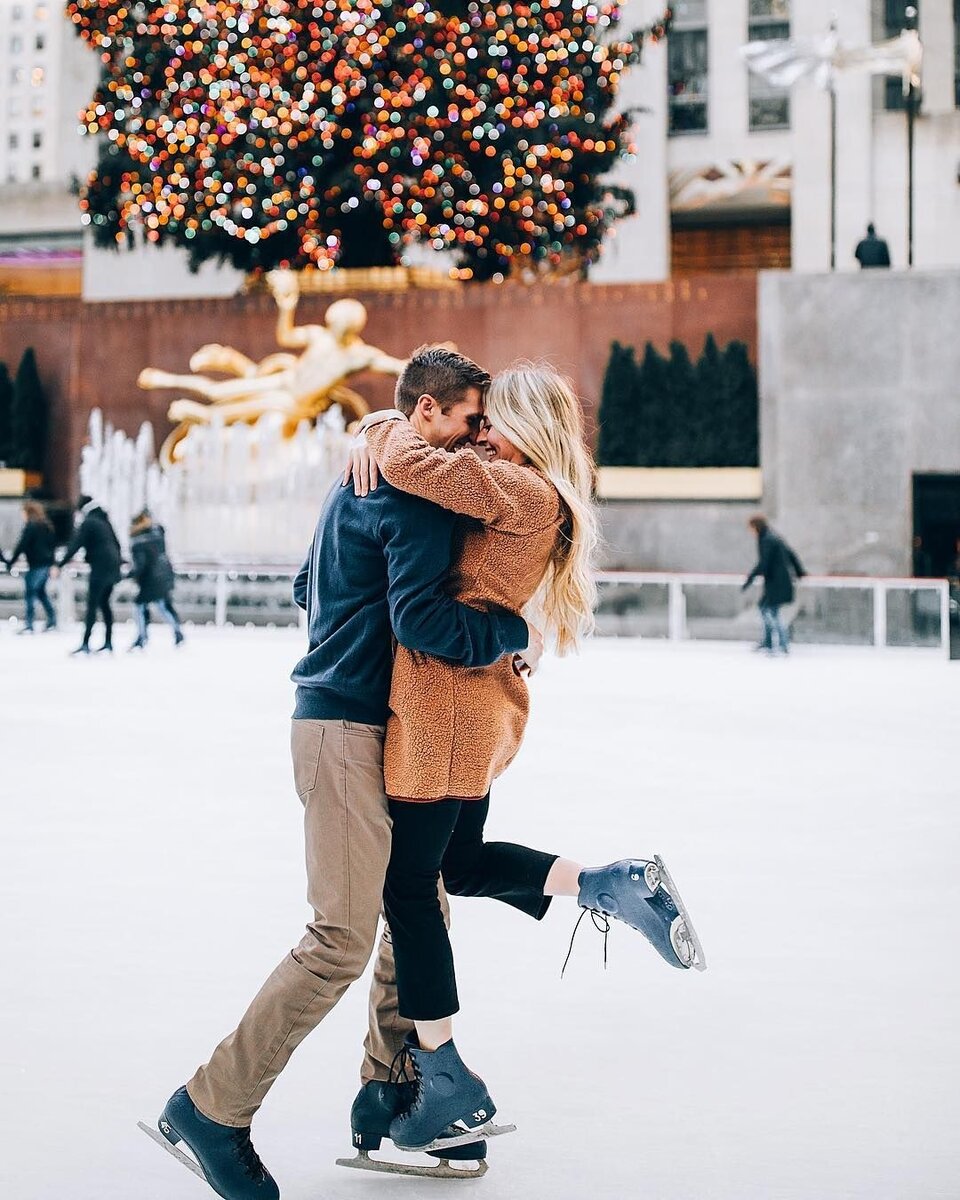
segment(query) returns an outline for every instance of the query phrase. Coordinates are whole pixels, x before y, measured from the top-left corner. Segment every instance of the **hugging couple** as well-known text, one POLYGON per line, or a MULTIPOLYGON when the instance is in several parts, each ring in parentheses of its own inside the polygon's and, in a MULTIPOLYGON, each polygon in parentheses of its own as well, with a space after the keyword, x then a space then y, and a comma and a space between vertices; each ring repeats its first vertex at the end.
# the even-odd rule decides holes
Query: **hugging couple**
POLYGON ((547 366, 519 365, 491 378, 470 359, 443 347, 423 347, 415 352, 396 382, 396 408, 364 417, 344 475, 326 499, 307 559, 293 583, 296 602, 306 611, 310 647, 291 675, 297 686, 291 743, 296 789, 304 807, 308 900, 314 914, 302 939, 268 978, 236 1028, 169 1101, 152 1135, 228 1200, 274 1200, 280 1191, 250 1143, 250 1122, 293 1051, 362 973, 375 947, 381 908, 387 920, 375 964, 360 1091, 350 1113, 357 1165, 384 1169, 367 1154, 389 1137, 400 1150, 427 1150, 440 1166, 397 1165, 399 1173, 444 1174, 449 1159, 476 1160, 481 1174, 495 1105, 485 1083, 461 1061, 453 1037, 453 1018, 459 1007, 444 893, 496 898, 539 921, 554 897, 573 897, 581 908, 617 918, 643 933, 670 966, 702 968, 704 955, 662 860, 628 859, 595 869, 533 848, 483 839, 492 781, 510 764, 522 741, 529 703, 525 674, 536 667, 543 649, 540 627, 562 655, 591 630, 594 594, 590 560, 596 537, 591 461, 584 445, 580 404, 568 381, 547 366), (174 1149, 182 1140, 196 1161, 174 1149))

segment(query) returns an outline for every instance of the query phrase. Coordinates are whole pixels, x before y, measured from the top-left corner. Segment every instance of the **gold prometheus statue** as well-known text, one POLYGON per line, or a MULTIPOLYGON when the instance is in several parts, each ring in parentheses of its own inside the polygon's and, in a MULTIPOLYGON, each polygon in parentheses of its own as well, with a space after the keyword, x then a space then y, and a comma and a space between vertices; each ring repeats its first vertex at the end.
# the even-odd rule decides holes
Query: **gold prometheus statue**
POLYGON ((294 325, 294 314, 300 296, 296 272, 280 270, 268 274, 268 284, 279 308, 276 335, 278 345, 301 353, 273 353, 257 363, 232 347, 215 344, 204 345, 190 358, 190 375, 181 375, 147 367, 139 374, 138 383, 144 389, 182 389, 208 402, 183 398, 173 402, 168 411, 169 420, 179 423, 163 444, 161 459, 167 466, 178 459, 180 444, 194 425, 209 424, 214 416, 226 423, 254 423, 265 413, 279 413, 284 419, 284 434, 291 437, 302 420, 313 420, 333 404, 340 404, 348 421, 362 417, 369 409, 364 399, 343 383, 349 377, 365 370, 398 375, 406 363, 363 341, 359 335, 367 320, 365 306, 355 299, 340 299, 328 306, 323 325, 294 325), (209 378, 208 371, 223 373, 228 379, 209 378))

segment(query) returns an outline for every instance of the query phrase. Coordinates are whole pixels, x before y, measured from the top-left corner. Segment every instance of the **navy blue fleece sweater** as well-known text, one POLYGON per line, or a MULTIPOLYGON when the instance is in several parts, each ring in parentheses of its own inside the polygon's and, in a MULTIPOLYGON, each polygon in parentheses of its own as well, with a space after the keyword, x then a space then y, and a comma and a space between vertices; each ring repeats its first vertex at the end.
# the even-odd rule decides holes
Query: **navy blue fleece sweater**
POLYGON ((526 623, 520 616, 500 610, 484 612, 455 601, 447 592, 447 577, 452 558, 455 515, 422 499, 396 490, 384 481, 365 498, 355 497, 352 487, 335 486, 325 502, 308 556, 294 582, 294 600, 307 614, 309 649, 291 674, 297 688, 294 718, 343 719, 383 725, 387 719, 394 638, 405 647, 468 667, 487 666, 503 654, 524 649, 529 638, 526 623))

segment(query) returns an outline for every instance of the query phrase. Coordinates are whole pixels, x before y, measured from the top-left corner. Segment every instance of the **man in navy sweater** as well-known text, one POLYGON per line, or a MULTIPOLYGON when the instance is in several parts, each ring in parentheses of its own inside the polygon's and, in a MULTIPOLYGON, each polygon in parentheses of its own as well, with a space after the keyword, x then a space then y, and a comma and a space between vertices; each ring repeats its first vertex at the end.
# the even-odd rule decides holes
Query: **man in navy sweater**
MULTIPOLYGON (((335 486, 324 506, 307 559, 294 582, 294 596, 307 615, 309 648, 292 673, 297 686, 291 751, 297 792, 304 805, 308 896, 314 915, 303 938, 270 975, 234 1031, 215 1050, 209 1062, 170 1098, 158 1126, 171 1147, 182 1140, 193 1152, 208 1183, 226 1200, 275 1200, 280 1192, 249 1141, 251 1120, 293 1051, 362 973, 374 948, 391 837, 382 758, 392 667, 392 639, 411 649, 469 667, 486 666, 505 653, 525 652, 532 665, 542 647, 538 633, 513 613, 471 609, 448 596, 447 577, 453 554, 454 514, 384 484, 362 500, 349 488, 335 486)), ((397 382, 397 402, 429 444, 451 450, 473 439, 481 427, 487 374, 464 356, 434 346, 415 353, 397 382)))

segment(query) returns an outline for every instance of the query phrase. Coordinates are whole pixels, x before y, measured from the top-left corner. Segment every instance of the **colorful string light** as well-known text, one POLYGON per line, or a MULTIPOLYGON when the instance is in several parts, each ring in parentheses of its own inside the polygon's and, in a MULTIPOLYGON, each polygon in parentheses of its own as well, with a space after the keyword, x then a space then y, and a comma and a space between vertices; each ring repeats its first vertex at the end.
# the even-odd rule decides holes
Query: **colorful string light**
POLYGON ((389 0, 220 0, 212 4, 196 0, 70 0, 67 12, 103 61, 99 87, 82 117, 84 131, 101 139, 99 162, 80 199, 85 218, 101 243, 125 239, 139 226, 151 242, 169 241, 188 248, 194 263, 217 256, 243 268, 391 264, 413 241, 455 251, 467 274, 480 278, 509 273, 520 264, 547 269, 594 259, 610 222, 631 208, 631 194, 604 183, 604 175, 629 150, 629 116, 612 112, 623 70, 638 62, 644 42, 666 36, 672 14, 628 37, 618 37, 619 7, 596 0, 542 0, 530 3, 394 3, 389 0))

